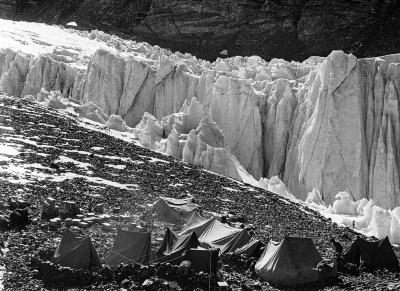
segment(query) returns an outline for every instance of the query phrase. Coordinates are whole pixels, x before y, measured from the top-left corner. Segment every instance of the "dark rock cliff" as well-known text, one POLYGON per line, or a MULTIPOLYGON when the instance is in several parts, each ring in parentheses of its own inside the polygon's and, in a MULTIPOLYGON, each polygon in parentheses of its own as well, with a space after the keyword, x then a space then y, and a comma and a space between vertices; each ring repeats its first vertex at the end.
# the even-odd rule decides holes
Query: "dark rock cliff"
POLYGON ((359 57, 372 56, 400 52, 400 1, 394 0, 58 0, 54 1, 36 0, 25 1, 19 0, 17 18, 63 24, 73 20, 85 29, 96 28, 111 32, 124 34, 165 47, 183 52, 190 52, 198 56, 209 59, 215 58, 221 50, 227 50, 229 55, 259 55, 266 59, 276 57, 280 58, 301 60, 311 55, 326 55, 334 49, 341 49, 355 54, 359 57))

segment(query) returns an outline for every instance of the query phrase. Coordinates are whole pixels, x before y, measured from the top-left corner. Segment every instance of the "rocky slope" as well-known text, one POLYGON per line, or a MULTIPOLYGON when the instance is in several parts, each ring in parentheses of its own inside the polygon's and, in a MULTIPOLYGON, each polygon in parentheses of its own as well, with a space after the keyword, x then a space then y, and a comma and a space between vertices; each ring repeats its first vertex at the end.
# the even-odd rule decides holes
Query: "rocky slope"
MULTIPOLYGON (((315 187, 319 190, 324 201, 331 204, 339 191, 346 190, 353 199, 370 198, 385 209, 400 205, 399 162, 400 152, 398 88, 400 55, 391 55, 375 58, 360 59, 340 51, 334 51, 326 58, 312 57, 301 63, 274 59, 268 62, 258 57, 235 57, 210 63, 186 54, 174 53, 156 46, 124 40, 99 32, 76 32, 42 24, 32 24, 27 28, 25 23, 0 20, 1 27, 0 34, 6 41, 0 43, 0 91, 16 96, 36 95, 43 90, 59 90, 63 96, 85 102, 94 102, 103 112, 97 119, 105 123, 109 115, 119 114, 130 128, 138 125, 144 113, 149 113, 159 120, 169 115, 179 112, 184 102, 196 97, 206 113, 222 131, 227 149, 254 178, 279 176, 295 196, 304 200, 315 187)), ((160 141, 170 134, 165 123, 160 123, 160 130, 145 128, 146 132, 160 141)), ((194 122, 179 134, 186 135, 199 124, 194 122)))
MULTIPOLYGON (((85 214, 98 203, 105 203, 105 213, 110 213, 114 207, 120 207, 120 213, 112 215, 110 222, 113 227, 126 227, 128 222, 143 222, 152 232, 153 248, 159 243, 165 227, 153 218, 149 206, 160 196, 181 197, 191 194, 203 210, 229 215, 229 221, 256 225, 255 236, 266 241, 270 239, 278 240, 287 235, 311 237, 324 258, 330 259, 335 255, 329 247, 329 238, 336 237, 346 248, 357 235, 347 228, 340 227, 312 211, 266 191, 208 172, 160 154, 135 145, 127 135, 110 132, 106 127, 87 122, 63 110, 47 109, 35 103, 20 99, 0 96, 0 184, 0 198, 3 214, 7 212, 9 198, 24 200, 30 203, 31 224, 22 229, 9 229, 2 234, 2 238, 7 240, 8 251, 5 256, 0 256, 0 265, 7 267, 4 282, 5 290, 46 290, 42 281, 37 278, 37 272, 31 262, 33 258, 41 258, 53 253, 64 227, 51 228, 48 221, 40 218, 43 199, 53 197, 57 201, 68 200, 75 201, 85 214), (50 166, 57 163, 57 168, 50 166)), ((399 274, 384 272, 363 273, 359 276, 340 275, 339 281, 329 286, 313 286, 311 290, 368 290, 395 288, 399 281, 399 274)), ((250 289, 277 290, 265 282, 252 286, 256 278, 246 273, 245 268, 223 260, 218 273, 219 279, 228 282, 233 289, 245 285, 250 289)), ((101 259, 103 261, 112 245, 116 231, 103 231, 98 223, 84 229, 72 228, 82 235, 90 235, 101 259)), ((83 281, 80 290, 118 290, 126 284, 120 281, 101 281, 88 287, 83 281)), ((175 286, 175 289, 164 286, 165 290, 182 290, 186 285, 175 286)), ((147 278, 154 279, 155 274, 148 273, 147 278)))
POLYGON ((368 0, 354 1, 332 0, 327 1, 315 0, 252 0, 236 1, 230 0, 206 1, 186 0, 182 1, 164 0, 128 1, 85 0, 53 1, 36 0, 32 1, 18 1, 19 18, 61 24, 65 24, 70 21, 74 21, 86 28, 93 28, 122 33, 175 50, 192 53, 202 58, 213 59, 223 50, 227 50, 230 56, 237 55, 258 55, 266 59, 275 57, 302 60, 313 55, 328 55, 333 49, 341 49, 354 54, 359 57, 373 56, 397 52, 399 46, 400 6, 397 0, 379 1, 368 0))

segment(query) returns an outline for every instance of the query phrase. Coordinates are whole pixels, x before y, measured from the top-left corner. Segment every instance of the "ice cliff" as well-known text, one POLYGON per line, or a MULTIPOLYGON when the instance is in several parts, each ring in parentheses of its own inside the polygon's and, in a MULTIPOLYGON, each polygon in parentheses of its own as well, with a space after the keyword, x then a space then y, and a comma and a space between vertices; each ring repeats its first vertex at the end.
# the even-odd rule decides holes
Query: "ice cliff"
POLYGON ((49 91, 60 91, 62 96, 52 97, 53 103, 65 97, 80 103, 78 111, 115 129, 134 132, 145 146, 159 149, 175 157, 241 180, 249 176, 246 171, 256 179, 265 178, 276 186, 280 184, 270 177, 278 176, 295 196, 303 200, 314 190, 327 205, 334 203, 337 192, 346 191, 352 200, 373 199, 374 203, 386 209, 400 205, 399 164, 400 144, 398 90, 400 83, 400 54, 360 60, 341 51, 334 51, 326 58, 312 57, 301 63, 274 59, 268 62, 256 56, 219 59, 212 63, 198 59, 188 54, 174 53, 156 46, 125 40, 96 31, 78 32, 47 25, 0 20, 0 91, 16 96, 32 95, 37 98, 49 91))

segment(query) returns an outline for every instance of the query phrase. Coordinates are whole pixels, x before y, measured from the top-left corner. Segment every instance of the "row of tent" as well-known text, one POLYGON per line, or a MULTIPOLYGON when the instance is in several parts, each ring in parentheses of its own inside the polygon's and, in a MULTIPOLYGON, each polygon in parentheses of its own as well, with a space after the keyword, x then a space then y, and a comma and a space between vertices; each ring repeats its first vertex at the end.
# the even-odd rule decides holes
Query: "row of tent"
MULTIPOLYGON (((209 218, 205 218, 194 212, 188 222, 186 227, 182 232, 178 234, 167 228, 161 245, 157 251, 153 259, 151 255, 151 236, 150 232, 138 232, 123 230, 119 229, 112 248, 105 260, 105 264, 111 267, 115 267, 123 263, 129 263, 146 264, 152 262, 168 262, 174 264, 179 264, 185 260, 191 261, 193 268, 198 271, 216 271, 216 266, 219 255, 229 252, 233 252, 249 256, 260 256, 263 245, 259 240, 253 238, 245 229, 235 228, 220 222, 215 217, 209 218)), ((85 269, 101 266, 97 253, 89 237, 82 237, 67 229, 64 233, 59 245, 54 256, 54 262, 61 265, 71 267, 77 269, 85 269)))
MULTIPOLYGON (((137 232, 118 230, 112 249, 106 258, 105 263, 111 267, 115 267, 122 263, 129 263, 146 264, 154 262, 168 262, 172 264, 179 264, 185 260, 191 261, 193 269, 197 271, 216 272, 218 256, 229 252, 258 258, 255 268, 256 273, 265 280, 274 284, 286 286, 292 286, 316 281, 320 278, 317 266, 322 260, 311 238, 286 237, 280 242, 271 241, 262 252, 264 244, 250 235, 245 229, 235 228, 222 223, 215 218, 204 218, 196 212, 193 212, 183 231, 178 234, 167 228, 161 245, 152 259, 151 252, 151 236, 149 232, 137 232)), ((344 261, 350 263, 358 265, 362 263, 371 269, 385 268, 390 270, 399 271, 399 263, 387 238, 380 241, 372 242, 358 237, 344 257, 344 261)), ((89 237, 84 238, 74 234, 71 230, 66 230, 54 256, 54 263, 78 269, 82 268, 101 267, 101 263, 89 237)))

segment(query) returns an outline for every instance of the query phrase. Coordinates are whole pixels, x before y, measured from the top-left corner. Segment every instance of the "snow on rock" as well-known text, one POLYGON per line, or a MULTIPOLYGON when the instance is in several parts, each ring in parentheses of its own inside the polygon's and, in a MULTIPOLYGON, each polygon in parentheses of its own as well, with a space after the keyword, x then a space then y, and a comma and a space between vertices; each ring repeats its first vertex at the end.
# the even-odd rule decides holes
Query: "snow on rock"
POLYGON ((335 50, 326 58, 312 57, 301 63, 275 59, 268 62, 256 56, 218 59, 214 62, 204 61, 188 54, 174 53, 159 47, 120 38, 98 31, 87 32, 35 23, 14 22, 0 19, 0 91, 10 95, 36 99, 56 108, 71 107, 83 117, 124 130, 121 119, 114 117, 108 122, 109 116, 118 115, 132 130, 143 145, 160 150, 170 155, 234 177, 245 177, 256 184, 261 177, 270 179, 276 175, 298 199, 306 200, 311 192, 310 200, 320 205, 332 205, 334 211, 344 209, 349 213, 361 215, 371 199, 383 209, 392 209, 400 204, 400 126, 398 89, 400 85, 400 54, 364 59, 335 50), (346 191, 350 196, 334 201, 338 191, 346 191), (215 129, 219 129, 224 138, 223 146, 215 129), (66 98, 82 103, 73 105, 66 98), (191 101, 194 96, 200 105, 191 101), (346 209, 349 199, 353 204, 346 209), (51 91, 60 91, 56 97, 51 91))

